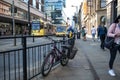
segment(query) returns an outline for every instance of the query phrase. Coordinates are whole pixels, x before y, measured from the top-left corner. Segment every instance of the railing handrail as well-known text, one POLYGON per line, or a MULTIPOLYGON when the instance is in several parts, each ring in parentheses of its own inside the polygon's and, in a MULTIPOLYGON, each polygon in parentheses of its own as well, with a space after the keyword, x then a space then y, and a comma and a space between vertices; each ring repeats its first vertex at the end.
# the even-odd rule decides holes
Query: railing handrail
MULTIPOLYGON (((22 51, 21 55, 22 54, 23 68, 23 80, 27 80, 27 75, 28 77, 27 71, 28 73, 27 69, 28 71, 27 66, 27 62, 28 64, 27 60, 28 56, 26 55, 30 52, 26 53, 28 52, 26 51, 31 49, 31 51, 34 47, 35 51, 37 48, 39 50, 38 48, 41 48, 40 50, 43 49, 44 49, 44 45, 45 47, 46 45, 45 50, 46 50, 48 44, 48 48, 49 46, 50 45, 54 43, 48 43, 35 45, 27 46, 27 38, 32 37, 42 37, 49 36, 53 36, 55 35, 50 35, 38 36, 34 36, 26 35, 20 36, 22 35, 19 35, 15 36, 1 36, 0 39, 4 39, 2 40, 7 39, 21 38, 23 40, 22 44, 23 42, 22 47, 13 49, 13 50, 0 51, 0 55, 2 55, 4 59, 5 58, 7 58, 5 56, 10 57, 10 55, 11 51, 13 55, 14 52, 14 57, 17 57, 15 55, 15 54, 18 55, 19 51, 22 51), (40 47, 43 46, 43 47, 43 48, 40 47)), ((58 42, 56 42, 61 44, 61 42, 63 42, 68 41, 64 39, 62 40, 61 40, 58 42)), ((4 61, 4 66, 6 66, 5 63, 6 63, 5 60, 7 59, 2 60, 4 61)), ((15 63, 17 62, 15 62, 14 65, 17 65, 15 63)), ((4 69, 7 67, 3 67, 4 69)), ((6 70, 4 73, 5 75, 6 70)), ((35 53, 34 55, 36 56, 35 53)), ((13 58, 15 59, 17 58, 15 58, 13 58)), ((30 62, 29 64, 31 64, 30 62)), ((34 62, 33 64, 35 64, 34 62)), ((16 69, 15 70, 16 72, 16 69)), ((31 79, 31 76, 30 77, 31 79)))
POLYGON ((14 35, 8 36, 0 36, 0 39, 8 39, 17 38, 28 37, 28 38, 31 37, 38 37, 51 36, 55 36, 55 34, 50 34, 52 35, 20 35, 12 36, 14 35))

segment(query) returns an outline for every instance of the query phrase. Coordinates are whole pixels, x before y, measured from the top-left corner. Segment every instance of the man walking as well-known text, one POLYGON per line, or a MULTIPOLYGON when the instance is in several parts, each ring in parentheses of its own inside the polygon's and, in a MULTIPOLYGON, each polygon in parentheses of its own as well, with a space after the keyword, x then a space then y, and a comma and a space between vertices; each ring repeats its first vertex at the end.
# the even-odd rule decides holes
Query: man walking
POLYGON ((101 49, 105 50, 104 49, 104 44, 105 38, 107 34, 107 29, 104 25, 102 22, 101 26, 100 24, 97 30, 98 31, 98 35, 100 38, 101 44, 100 45, 101 49))

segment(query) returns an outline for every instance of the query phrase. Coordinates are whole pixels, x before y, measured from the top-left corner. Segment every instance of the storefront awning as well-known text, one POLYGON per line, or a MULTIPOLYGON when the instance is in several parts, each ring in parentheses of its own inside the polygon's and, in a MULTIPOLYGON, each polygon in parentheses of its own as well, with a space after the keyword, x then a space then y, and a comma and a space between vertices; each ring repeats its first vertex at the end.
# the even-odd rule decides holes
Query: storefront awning
MULTIPOLYGON (((12 23, 13 21, 12 17, 11 16, 1 15, 0 13, 0 22, 8 23, 12 23)), ((15 22, 16 24, 20 24, 24 25, 28 24, 28 21, 26 20, 15 18, 15 22)))

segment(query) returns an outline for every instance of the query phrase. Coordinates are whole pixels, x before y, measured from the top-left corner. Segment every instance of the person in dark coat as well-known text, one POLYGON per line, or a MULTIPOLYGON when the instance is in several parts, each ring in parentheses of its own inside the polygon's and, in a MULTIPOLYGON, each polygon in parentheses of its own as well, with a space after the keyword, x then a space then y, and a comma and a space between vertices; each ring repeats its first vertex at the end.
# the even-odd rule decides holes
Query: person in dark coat
POLYGON ((107 29, 104 25, 102 22, 101 25, 100 24, 97 30, 98 31, 98 35, 100 38, 101 44, 100 45, 101 49, 105 50, 104 49, 104 44, 105 38, 107 34, 107 29))

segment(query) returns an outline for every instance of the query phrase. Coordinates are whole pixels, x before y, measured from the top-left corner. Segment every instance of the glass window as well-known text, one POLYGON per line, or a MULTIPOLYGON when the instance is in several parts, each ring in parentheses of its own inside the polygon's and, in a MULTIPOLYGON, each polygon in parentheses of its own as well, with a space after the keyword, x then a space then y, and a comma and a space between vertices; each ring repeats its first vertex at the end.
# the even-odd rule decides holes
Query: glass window
POLYGON ((56 31, 59 32, 64 32, 65 31, 65 27, 61 26, 57 27, 56 31))
POLYGON ((106 0, 100 0, 100 7, 103 8, 106 6, 106 0))
POLYGON ((33 0, 33 7, 36 8, 36 0, 33 0))
POLYGON ((106 17, 105 16, 101 16, 100 21, 105 24, 106 20, 106 17))
POLYGON ((32 26, 32 30, 39 30, 40 28, 40 24, 38 23, 33 23, 32 26))
POLYGON ((22 0, 26 3, 28 3, 28 0, 22 0))

